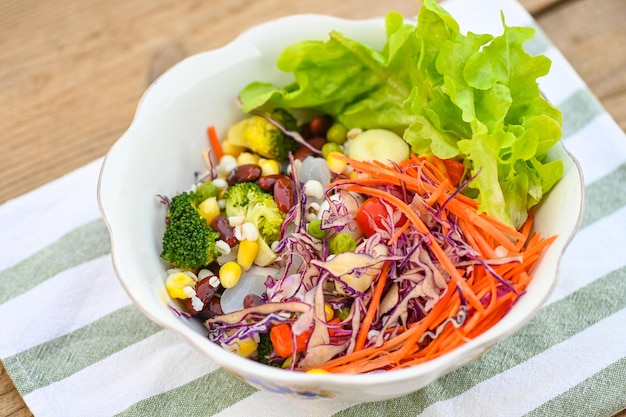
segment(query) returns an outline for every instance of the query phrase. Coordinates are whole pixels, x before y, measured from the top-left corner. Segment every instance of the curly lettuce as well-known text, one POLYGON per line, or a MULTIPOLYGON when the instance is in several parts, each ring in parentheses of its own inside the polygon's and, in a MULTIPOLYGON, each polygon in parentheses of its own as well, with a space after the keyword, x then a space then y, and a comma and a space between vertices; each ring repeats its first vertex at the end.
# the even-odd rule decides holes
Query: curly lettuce
POLYGON ((314 40, 297 43, 286 48, 277 60, 278 69, 294 74, 294 81, 283 88, 257 81, 249 85, 240 94, 244 112, 268 105, 284 108, 311 108, 331 115, 349 128, 385 128, 399 132, 416 154, 432 153, 441 158, 462 158, 475 179, 469 186, 469 192, 475 196, 481 210, 517 228, 526 220, 528 213, 556 183, 564 173, 561 161, 547 161, 547 152, 561 137, 562 113, 542 96, 536 79, 548 74, 552 62, 545 56, 531 56, 524 49, 523 44, 534 36, 533 28, 507 26, 502 15, 503 31, 501 35, 461 33, 457 21, 433 0, 426 0, 419 11, 416 24, 407 23, 398 12, 388 12, 385 21, 387 42, 380 52, 333 31, 327 41, 314 40))

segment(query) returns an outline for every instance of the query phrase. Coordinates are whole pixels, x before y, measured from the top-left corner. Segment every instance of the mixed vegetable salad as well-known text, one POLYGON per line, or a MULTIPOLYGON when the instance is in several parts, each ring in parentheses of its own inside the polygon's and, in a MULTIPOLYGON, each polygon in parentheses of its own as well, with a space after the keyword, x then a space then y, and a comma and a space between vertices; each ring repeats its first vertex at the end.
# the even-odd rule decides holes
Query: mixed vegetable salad
POLYGON ((210 340, 234 352, 272 366, 308 372, 359 373, 403 368, 435 358, 474 338, 498 322, 524 292, 542 252, 556 237, 544 237, 532 232, 532 209, 562 176, 561 161, 546 162, 546 153, 561 136, 561 114, 541 96, 536 80, 547 73, 551 63, 546 57, 527 55, 522 45, 533 35, 532 29, 505 26, 500 36, 461 33, 455 20, 433 0, 426 0, 420 10, 415 26, 393 11, 386 16, 387 43, 380 52, 333 31, 328 41, 306 41, 287 47, 277 61, 278 68, 294 74, 293 84, 280 87, 257 81, 244 88, 239 98, 245 117, 230 128, 222 141, 213 127, 207 129, 211 147, 203 154, 208 170, 189 191, 160 199, 167 207, 162 257, 170 266, 165 286, 171 298, 181 299, 184 313, 204 322, 210 340))

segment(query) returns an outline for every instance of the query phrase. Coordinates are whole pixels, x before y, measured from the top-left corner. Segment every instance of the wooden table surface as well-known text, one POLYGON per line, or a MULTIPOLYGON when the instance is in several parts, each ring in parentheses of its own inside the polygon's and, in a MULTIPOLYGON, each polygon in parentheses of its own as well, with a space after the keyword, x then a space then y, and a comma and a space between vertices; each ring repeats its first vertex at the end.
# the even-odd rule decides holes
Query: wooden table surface
MULTIPOLYGON (((263 21, 285 15, 312 12, 357 19, 383 15, 389 9, 395 9, 409 16, 417 14, 418 3, 411 0, 388 0, 318 0, 311 2, 268 0, 134 0, 111 0, 104 2, 85 0, 0 0, 0 203, 29 191, 102 156, 130 124, 138 101, 150 80, 183 57, 225 44, 246 28, 263 21)), ((623 130, 626 126, 626 0, 520 0, 543 30, 574 67, 623 130)), ((0 364, 0 416, 32 416, 5 371, 0 364)))

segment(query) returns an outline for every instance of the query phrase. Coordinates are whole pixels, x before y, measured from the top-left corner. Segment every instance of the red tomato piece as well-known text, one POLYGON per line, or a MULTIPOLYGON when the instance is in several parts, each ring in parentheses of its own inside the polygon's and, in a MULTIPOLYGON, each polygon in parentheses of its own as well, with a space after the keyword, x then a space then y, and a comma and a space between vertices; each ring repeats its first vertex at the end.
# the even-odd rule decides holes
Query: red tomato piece
POLYGON ((451 181, 454 186, 458 186, 463 177, 465 173, 465 167, 463 163, 455 159, 444 159, 443 162, 447 174, 451 181))
POLYGON ((389 214, 385 205, 378 197, 370 197, 364 201, 364 202, 358 209, 356 215, 356 222, 366 236, 370 236, 377 232, 375 231, 383 227, 383 219, 388 218, 389 214))

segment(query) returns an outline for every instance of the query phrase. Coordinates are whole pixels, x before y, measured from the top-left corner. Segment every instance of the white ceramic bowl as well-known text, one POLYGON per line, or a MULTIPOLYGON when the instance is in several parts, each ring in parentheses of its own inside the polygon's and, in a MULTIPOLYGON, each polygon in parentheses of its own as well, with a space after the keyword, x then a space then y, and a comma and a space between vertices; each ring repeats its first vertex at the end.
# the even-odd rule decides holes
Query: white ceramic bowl
POLYGON ((578 165, 559 143, 551 155, 565 162, 565 174, 537 211, 535 226, 545 236, 557 234, 558 238, 547 250, 526 293, 500 322, 479 337, 442 357, 409 369, 360 375, 307 374, 269 367, 228 352, 207 340, 205 330, 199 322, 178 317, 168 306, 171 302, 164 288, 165 266, 160 257, 164 210, 154 201, 157 194, 172 195, 188 188, 194 181, 194 171, 204 170, 200 151, 207 146, 205 133, 208 125, 214 125, 222 135, 230 124, 244 116, 234 102, 238 92, 248 83, 255 80, 269 81, 281 85, 290 80, 275 68, 276 57, 288 44, 307 39, 325 39, 332 28, 379 49, 385 41, 383 19, 356 22, 318 15, 298 15, 269 22, 251 29, 223 48, 192 56, 173 67, 150 87, 139 104, 134 121, 106 156, 99 181, 99 204, 111 235, 114 266, 121 283, 138 308, 153 321, 177 334, 212 360, 255 387, 272 391, 306 397, 325 396, 357 401, 376 401, 404 395, 419 389, 445 374, 471 361, 498 341, 510 335, 530 320, 548 297, 556 282, 561 255, 580 224, 583 201, 583 182, 578 165))

